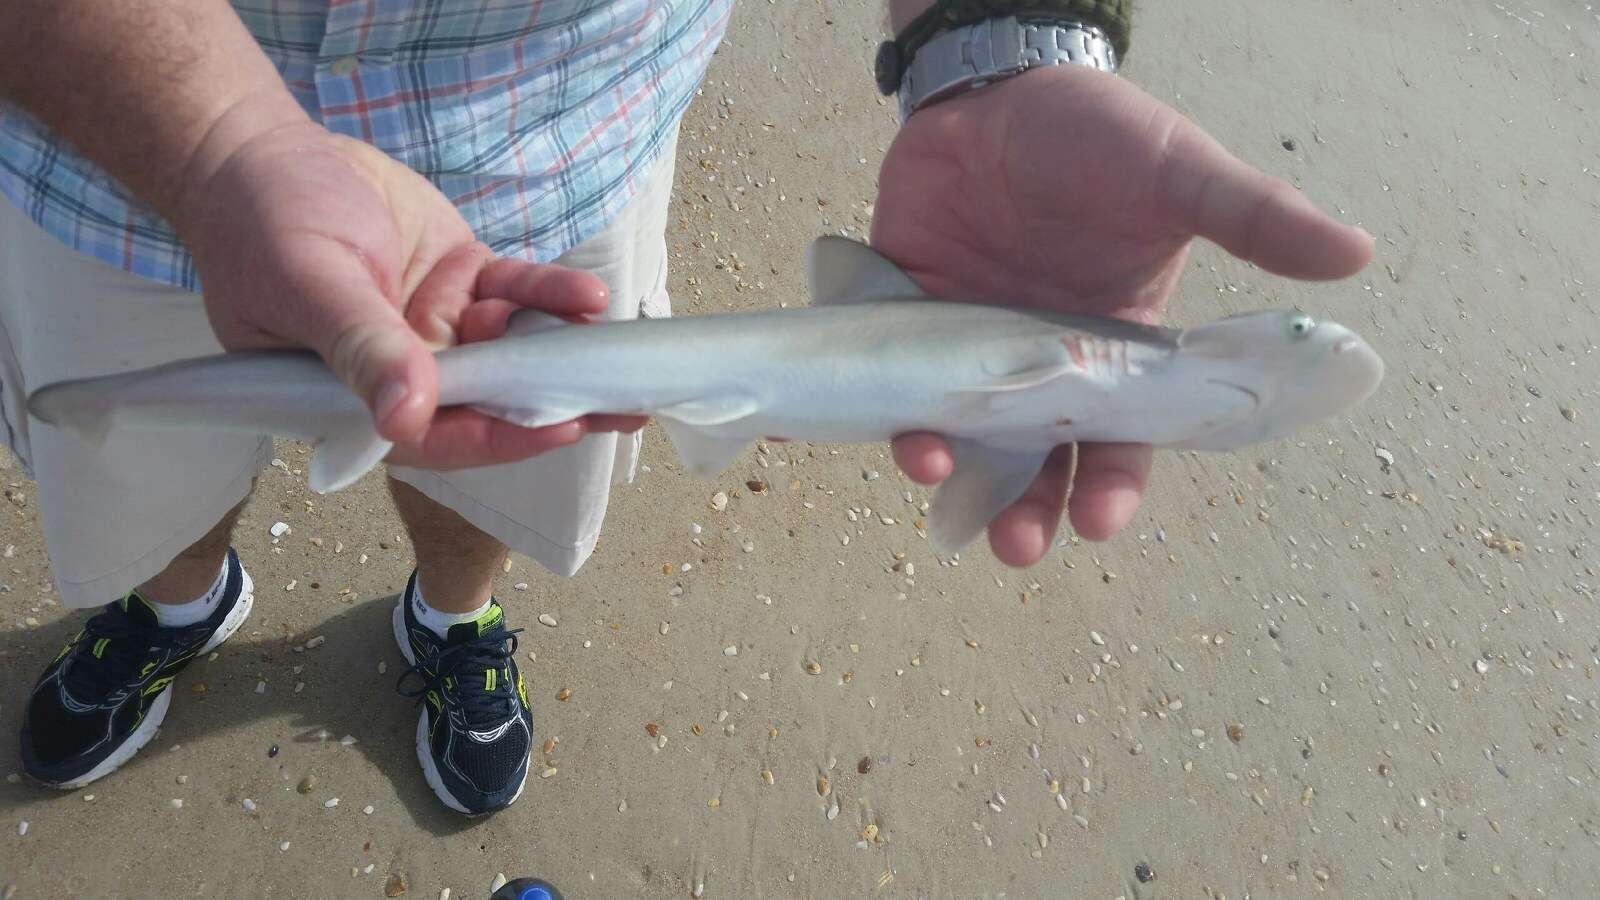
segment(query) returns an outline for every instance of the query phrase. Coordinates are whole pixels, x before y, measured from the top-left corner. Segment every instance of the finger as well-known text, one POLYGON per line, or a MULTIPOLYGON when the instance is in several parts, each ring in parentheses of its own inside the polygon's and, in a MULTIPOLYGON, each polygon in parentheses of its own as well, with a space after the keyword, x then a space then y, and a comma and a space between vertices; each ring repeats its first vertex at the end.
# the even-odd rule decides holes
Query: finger
POLYGON ((475 291, 476 298, 506 300, 523 307, 540 309, 557 315, 578 316, 603 313, 609 305, 609 292, 603 280, 593 273, 551 264, 537 264, 510 258, 500 258, 485 264, 478 276, 475 291))
POLYGON ((1129 444, 1085 444, 1080 446, 1080 458, 1069 504, 1072 525, 1078 534, 1089 540, 1106 540, 1127 526, 1137 511, 1147 483, 1153 459, 1153 450, 1149 445, 1129 444))
POLYGON ((480 272, 493 257, 489 247, 479 242, 472 242, 455 248, 436 263, 413 292, 406 306, 405 319, 427 344, 436 349, 442 349, 456 343, 461 316, 475 300, 475 289, 480 272))
POLYGON ((330 246, 309 257, 292 289, 307 300, 308 314, 292 320, 299 333, 286 335, 294 343, 312 348, 371 411, 380 435, 399 444, 422 436, 437 406, 438 372, 430 350, 375 281, 372 271, 342 245, 330 246))
POLYGON ((896 437, 893 443, 893 457, 898 467, 912 480, 924 485, 935 485, 950 476, 954 466, 953 455, 943 439, 931 433, 910 433, 896 437))
POLYGON ((498 338, 506 332, 510 317, 525 308, 510 301, 501 299, 486 299, 475 302, 462 313, 457 325, 458 340, 462 343, 470 343, 498 338))
POLYGON ((578 441, 589 431, 588 422, 580 419, 534 429, 523 428, 464 407, 454 407, 439 411, 428 429, 415 441, 398 443, 387 459, 391 463, 443 470, 516 462, 578 441))
POLYGON ((600 414, 585 416, 589 433, 611 432, 626 433, 632 433, 641 430, 648 422, 648 417, 644 416, 600 414))
POLYGON ((1015 567, 1026 567, 1038 562, 1048 552, 1059 528, 1073 474, 1072 445, 1063 445, 1053 450, 1036 478, 1021 498, 1001 512, 988 526, 991 550, 1002 563, 1015 567))
POLYGON ((1287 182, 1268 175, 1241 161, 1186 119, 1173 133, 1159 179, 1163 198, 1172 208, 1173 217, 1194 233, 1217 243, 1236 256, 1255 263, 1276 274, 1303 279, 1338 279, 1356 273, 1372 259, 1374 241, 1364 230, 1335 221, 1287 182))
POLYGON ((330 366, 366 403, 382 436, 399 444, 418 439, 424 434, 438 404, 438 372, 432 353, 394 308, 384 303, 341 312, 347 321, 334 323, 332 338, 316 348, 330 366))

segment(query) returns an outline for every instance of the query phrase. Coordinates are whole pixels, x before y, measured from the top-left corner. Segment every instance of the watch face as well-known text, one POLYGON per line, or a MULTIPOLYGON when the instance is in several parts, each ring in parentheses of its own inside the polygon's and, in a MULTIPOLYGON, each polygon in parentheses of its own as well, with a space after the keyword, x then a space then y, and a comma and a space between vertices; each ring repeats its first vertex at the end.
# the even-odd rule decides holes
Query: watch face
POLYGON ((878 48, 874 67, 877 86, 881 94, 890 95, 898 91, 902 74, 900 52, 897 44, 893 41, 883 41, 878 48))

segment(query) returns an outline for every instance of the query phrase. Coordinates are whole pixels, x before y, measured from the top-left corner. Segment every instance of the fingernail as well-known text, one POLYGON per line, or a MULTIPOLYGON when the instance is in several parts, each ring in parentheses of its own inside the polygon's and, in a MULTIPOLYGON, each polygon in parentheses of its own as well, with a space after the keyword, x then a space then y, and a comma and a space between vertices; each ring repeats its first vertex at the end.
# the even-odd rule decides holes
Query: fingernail
POLYGON ((399 380, 393 380, 384 384, 377 395, 375 403, 374 412, 377 423, 382 427, 406 399, 408 392, 406 384, 399 380))

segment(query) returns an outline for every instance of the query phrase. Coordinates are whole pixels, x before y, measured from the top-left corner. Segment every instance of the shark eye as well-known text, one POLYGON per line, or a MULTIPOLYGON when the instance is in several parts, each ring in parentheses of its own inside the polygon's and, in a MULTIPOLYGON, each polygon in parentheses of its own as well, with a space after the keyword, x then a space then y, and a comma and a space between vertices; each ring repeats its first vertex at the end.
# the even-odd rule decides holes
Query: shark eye
POLYGON ((1289 320, 1289 329, 1292 336, 1296 338, 1302 338, 1307 336, 1312 332, 1315 327, 1315 322, 1311 317, 1304 315, 1297 315, 1289 320))

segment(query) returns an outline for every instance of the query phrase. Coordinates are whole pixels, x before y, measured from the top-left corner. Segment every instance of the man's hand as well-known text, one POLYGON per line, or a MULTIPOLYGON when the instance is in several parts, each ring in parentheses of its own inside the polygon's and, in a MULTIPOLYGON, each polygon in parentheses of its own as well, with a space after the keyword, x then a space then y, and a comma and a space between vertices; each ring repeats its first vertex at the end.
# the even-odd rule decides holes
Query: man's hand
MULTIPOLYGON (((1239 161, 1187 119, 1124 80, 1084 67, 1065 65, 1038 69, 915 113, 894 141, 883 164, 871 242, 933 295, 1113 316, 1144 322, 1158 321, 1181 272, 1192 238, 1203 237, 1275 274, 1304 279, 1332 279, 1354 274, 1369 261, 1372 238, 1321 213, 1294 188, 1239 161)), ((1150 447, 1121 445, 1081 446, 1070 501, 1071 524, 1086 538, 1104 540, 1127 525, 1140 503, 1151 464, 1150 447)), ((1014 566, 1032 565, 1049 550, 1068 498, 1071 452, 1060 447, 1026 495, 989 524, 991 547, 1000 560, 1014 566)), ((895 441, 896 462, 915 481, 935 483, 950 475, 952 460, 947 445, 936 436, 916 433, 895 441)))
POLYGON ((534 307, 574 319, 602 313, 609 293, 596 275, 560 267, 493 258, 449 201, 421 176, 372 147, 308 123, 269 130, 238 144, 175 202, 172 219, 196 259, 210 323, 226 348, 307 347, 319 353, 372 410, 380 433, 397 444, 388 461, 443 469, 514 461, 573 442, 592 430, 637 430, 642 418, 594 416, 539 429, 524 429, 460 407, 437 412, 438 375, 432 352, 463 339, 482 340, 503 333, 507 307, 534 307))
POLYGON ((453 468, 513 461, 575 441, 591 430, 637 430, 642 418, 594 416, 537 430, 522 429, 461 408, 437 412, 437 370, 429 349, 500 335, 511 308, 536 307, 574 318, 601 312, 608 302, 604 285, 592 274, 492 258, 448 200, 426 180, 367 144, 333 135, 310 121, 227 0, 6 0, 0 3, 0 98, 18 104, 76 146, 172 223, 195 256, 212 325, 226 348, 305 346, 318 352, 371 407, 381 433, 397 445, 389 460, 432 468, 453 468))

